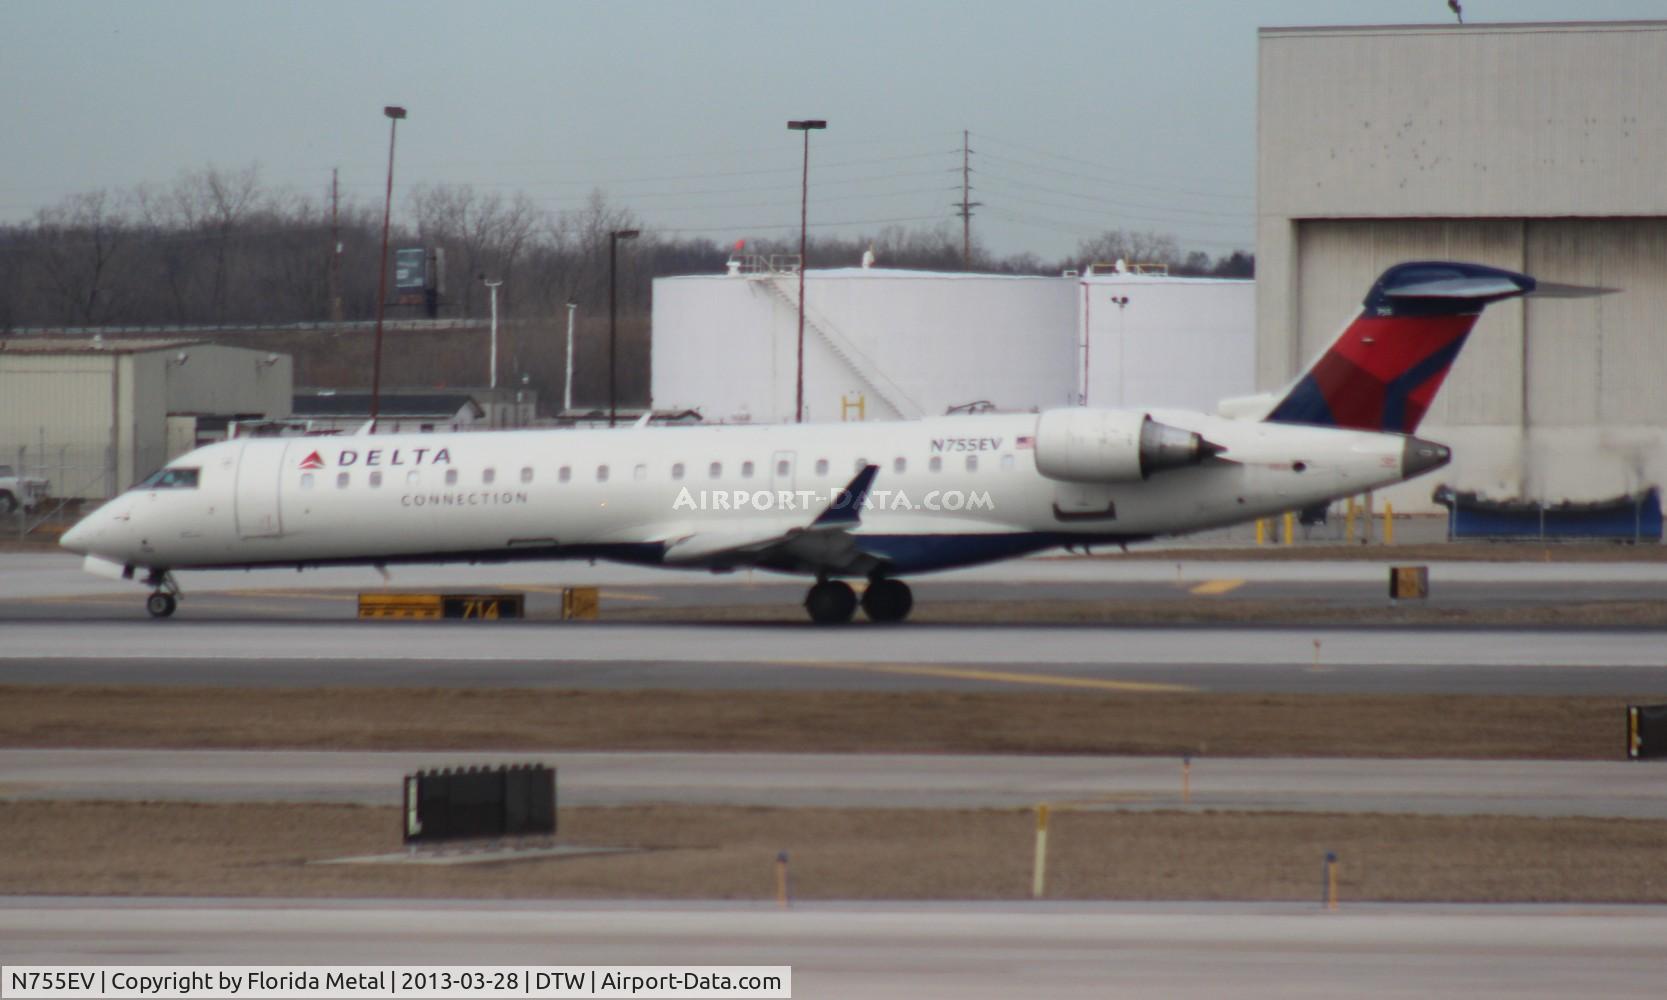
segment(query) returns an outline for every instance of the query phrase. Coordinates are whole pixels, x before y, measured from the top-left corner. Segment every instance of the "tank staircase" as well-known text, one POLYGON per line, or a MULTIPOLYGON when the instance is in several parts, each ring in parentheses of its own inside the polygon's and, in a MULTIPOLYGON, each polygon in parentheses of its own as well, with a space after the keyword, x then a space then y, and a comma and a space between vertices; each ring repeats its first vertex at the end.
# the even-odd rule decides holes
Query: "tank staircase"
MULTIPOLYGON (((814 333, 858 378, 875 397, 895 411, 904 419, 915 419, 924 415, 923 409, 901 386, 885 375, 879 366, 828 320, 807 306, 804 312, 806 329, 814 333)), ((753 257, 741 259, 735 272, 761 285, 794 312, 799 309, 798 284, 800 262, 796 255, 778 255, 767 258, 753 257)))

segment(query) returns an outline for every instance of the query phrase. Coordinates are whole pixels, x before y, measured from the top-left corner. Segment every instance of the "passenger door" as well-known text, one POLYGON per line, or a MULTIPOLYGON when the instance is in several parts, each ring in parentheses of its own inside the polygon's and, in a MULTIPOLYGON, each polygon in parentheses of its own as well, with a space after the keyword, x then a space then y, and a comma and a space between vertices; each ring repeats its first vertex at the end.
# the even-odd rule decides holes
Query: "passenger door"
POLYGON ((238 459, 234 507, 239 536, 245 538, 282 535, 280 489, 289 443, 268 439, 248 439, 243 443, 238 459))

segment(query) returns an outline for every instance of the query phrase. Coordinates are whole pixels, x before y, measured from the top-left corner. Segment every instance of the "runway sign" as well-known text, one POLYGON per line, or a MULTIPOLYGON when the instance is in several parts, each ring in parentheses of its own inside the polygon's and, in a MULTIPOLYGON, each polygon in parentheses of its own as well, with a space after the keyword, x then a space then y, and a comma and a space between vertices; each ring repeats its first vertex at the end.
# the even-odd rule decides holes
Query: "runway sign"
POLYGON ((1397 566, 1390 568, 1389 587, 1389 595, 1393 600, 1424 599, 1428 598, 1428 566, 1397 566))
POLYGON ((563 589, 563 620, 597 620, 599 611, 599 589, 595 587, 568 587, 563 589))
POLYGON ((1633 759, 1667 758, 1667 705, 1628 705, 1628 758, 1633 759))
POLYGON ((404 778, 404 839, 406 844, 515 836, 552 836, 556 831, 556 770, 542 765, 519 765, 490 768, 448 769, 417 772, 404 778))
POLYGON ((494 620, 501 619, 519 619, 524 617, 524 594, 407 594, 361 593, 358 600, 358 618, 414 620, 462 619, 494 620))

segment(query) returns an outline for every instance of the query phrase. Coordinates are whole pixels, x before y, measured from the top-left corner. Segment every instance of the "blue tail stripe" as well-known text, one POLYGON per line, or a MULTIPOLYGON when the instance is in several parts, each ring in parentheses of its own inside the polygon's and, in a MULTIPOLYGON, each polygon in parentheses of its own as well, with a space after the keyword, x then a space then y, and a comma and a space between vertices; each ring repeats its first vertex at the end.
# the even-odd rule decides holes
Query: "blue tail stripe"
POLYGON ((1430 378, 1447 369, 1453 364, 1468 338, 1468 332, 1427 357, 1405 373, 1385 385, 1384 411, 1381 430, 1411 433, 1406 421, 1406 409, 1411 392, 1430 378))
POLYGON ((1306 374, 1279 405, 1265 418, 1268 422, 1289 423, 1329 426, 1336 426, 1336 420, 1329 407, 1317 382, 1311 374, 1306 374))

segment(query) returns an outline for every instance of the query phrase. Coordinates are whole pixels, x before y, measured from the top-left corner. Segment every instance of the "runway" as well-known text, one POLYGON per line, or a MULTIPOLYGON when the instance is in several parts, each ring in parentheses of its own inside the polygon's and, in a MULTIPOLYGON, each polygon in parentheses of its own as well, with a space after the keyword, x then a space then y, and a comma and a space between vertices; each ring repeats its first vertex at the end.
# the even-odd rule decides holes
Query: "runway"
POLYGON ((1198 759, 1189 768, 1187 797, 1183 801, 1178 759, 1105 757, 653 753, 569 753, 547 754, 210 751, 0 750, 0 799, 222 802, 310 802, 399 805, 403 776, 424 769, 542 762, 557 769, 559 802, 564 806, 698 805, 791 808, 1028 808, 1044 802, 1058 809, 1277 811, 1457 815, 1570 816, 1665 820, 1667 805, 1656 768, 1627 762, 1398 760, 1368 759, 1198 759))
MULTIPOLYGON (((1667 692, 1667 633, 1660 629, 1271 626, 1237 623, 1178 627, 998 624, 814 627, 802 622, 738 624, 677 622, 678 611, 722 605, 778 611, 798 604, 803 584, 773 576, 687 574, 619 566, 558 563, 538 566, 396 568, 393 586, 523 590, 533 614, 549 614, 565 584, 601 585, 605 604, 664 612, 661 622, 392 623, 355 621, 353 594, 389 584, 371 569, 182 573, 187 598, 175 620, 153 623, 141 609, 142 588, 87 575, 67 553, 0 553, 8 589, 0 605, 7 641, 0 645, 0 683, 198 684, 283 688, 327 684, 464 687, 678 688, 728 690, 1031 690, 1630 695, 1667 692)), ((1040 558, 929 576, 916 583, 921 601, 1085 600, 1208 603, 1239 598, 1284 605, 1383 610, 1388 562, 1177 561, 1040 558)), ((1648 603, 1667 595, 1667 563, 1457 563, 1433 564, 1431 607, 1524 609, 1571 600, 1648 603)))
POLYGON ((1666 971, 1667 906, 1513 906, 1347 905, 1337 914, 1306 904, 810 904, 783 911, 767 905, 614 903, 366 902, 228 900, 23 899, 0 899, 0 962, 77 965, 557 965, 789 965, 794 997, 1003 998, 1030 996, 1292 997, 1296 996, 1657 997, 1666 971))

